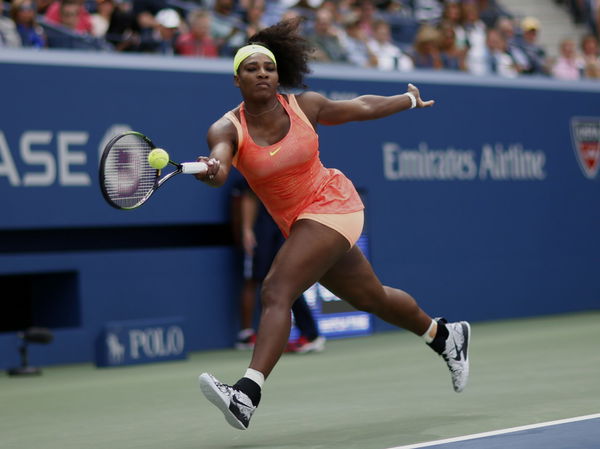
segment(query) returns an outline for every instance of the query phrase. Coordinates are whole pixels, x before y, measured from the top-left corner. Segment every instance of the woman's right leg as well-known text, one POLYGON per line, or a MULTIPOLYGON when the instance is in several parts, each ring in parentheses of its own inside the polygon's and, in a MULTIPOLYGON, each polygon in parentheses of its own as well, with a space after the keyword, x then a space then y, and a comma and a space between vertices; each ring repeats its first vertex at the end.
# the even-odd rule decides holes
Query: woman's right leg
POLYGON ((262 372, 265 378, 269 375, 285 348, 288 340, 291 326, 291 318, 290 313, 293 302, 309 287, 319 280, 339 259, 343 258, 348 250, 348 241, 336 231, 312 220, 301 219, 294 224, 292 231, 275 258, 261 289, 262 310, 255 347, 249 368, 262 372))

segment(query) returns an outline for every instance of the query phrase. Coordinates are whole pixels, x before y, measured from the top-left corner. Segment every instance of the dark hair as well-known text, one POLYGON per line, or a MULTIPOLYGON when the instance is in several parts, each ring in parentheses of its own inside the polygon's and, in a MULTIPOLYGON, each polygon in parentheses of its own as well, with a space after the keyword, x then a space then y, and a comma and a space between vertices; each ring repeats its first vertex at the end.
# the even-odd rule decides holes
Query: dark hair
POLYGON ((309 53, 311 49, 307 41, 298 32, 298 28, 302 19, 296 18, 280 22, 262 30, 250 37, 248 43, 253 43, 263 45, 274 53, 276 60, 280 86, 288 88, 305 88, 304 80, 304 76, 310 72, 308 65, 309 53))

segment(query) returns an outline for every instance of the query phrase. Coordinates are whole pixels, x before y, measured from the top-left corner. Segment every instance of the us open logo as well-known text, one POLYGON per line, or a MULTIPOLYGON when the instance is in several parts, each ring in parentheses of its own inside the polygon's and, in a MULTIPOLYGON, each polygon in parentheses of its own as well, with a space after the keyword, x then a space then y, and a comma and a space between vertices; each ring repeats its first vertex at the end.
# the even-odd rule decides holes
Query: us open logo
POLYGON ((585 176, 590 179, 594 179, 596 176, 600 167, 600 118, 594 117, 573 117, 571 120, 571 132, 573 147, 579 164, 585 176))

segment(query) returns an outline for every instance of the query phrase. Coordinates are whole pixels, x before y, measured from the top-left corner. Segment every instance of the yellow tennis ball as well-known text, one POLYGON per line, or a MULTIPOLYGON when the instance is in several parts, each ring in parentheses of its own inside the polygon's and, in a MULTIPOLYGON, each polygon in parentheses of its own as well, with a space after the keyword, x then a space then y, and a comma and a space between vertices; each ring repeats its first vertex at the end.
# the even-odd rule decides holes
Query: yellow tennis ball
POLYGON ((148 162, 151 167, 159 170, 163 168, 168 165, 169 161, 169 156, 167 152, 163 149, 155 148, 148 155, 148 162))

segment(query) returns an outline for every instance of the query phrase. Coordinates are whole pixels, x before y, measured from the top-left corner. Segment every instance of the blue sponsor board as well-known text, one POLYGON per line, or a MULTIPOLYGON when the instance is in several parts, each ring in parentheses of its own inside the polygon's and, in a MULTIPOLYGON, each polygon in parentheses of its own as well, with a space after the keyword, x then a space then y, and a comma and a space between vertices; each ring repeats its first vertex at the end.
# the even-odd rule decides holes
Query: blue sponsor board
POLYGON ((184 359, 187 357, 183 318, 177 317, 169 317, 169 318, 146 320, 114 321, 106 323, 98 341, 96 365, 100 367, 110 367, 184 359))
MULTIPOLYGON (((6 304, 32 304, 3 313, 11 322, 0 328, 0 365, 11 366, 18 362, 15 347, 17 312, 22 312, 22 322, 51 327, 57 341, 33 354, 37 363, 72 363, 93 360, 93 340, 104 323, 146 317, 182 316, 194 324, 187 330, 186 345, 190 351, 231 347, 236 337, 240 275, 236 270, 236 250, 230 245, 210 242, 213 230, 227 230, 231 184, 216 190, 183 175, 159 190, 145 207, 127 213, 107 206, 98 187, 98 163, 104 143, 118 132, 134 129, 150 136, 156 145, 167 149, 174 160, 189 161, 207 153, 205 137, 209 125, 242 100, 232 84, 231 61, 127 55, 106 55, 56 51, 36 52, 5 50, 0 53, 0 79, 10 86, 1 98, 10 108, 0 109, 0 278, 0 287, 21 286, 6 304), (178 294, 164 301, 172 291, 172 283, 156 283, 157 278, 178 279, 178 294), (198 280, 210 280, 210 288, 198 288, 198 280), (137 279, 140 285, 131 290, 131 279, 137 279), (179 237, 192 234, 203 239, 179 237), (148 264, 155 257, 161 264, 148 264)), ((402 73, 317 65, 307 81, 310 88, 338 101, 365 94, 389 95, 404 92, 408 81, 417 84, 424 98, 437 100, 434 108, 407 111, 380 120, 319 128, 320 153, 325 166, 340 170, 369 195, 367 209, 370 262, 382 283, 410 292, 429 315, 476 321, 599 309, 600 207, 600 82, 566 82, 536 78, 506 79, 421 71, 402 73)), ((344 308, 344 301, 326 300, 318 289, 314 296, 322 334, 362 332, 368 320, 344 308)), ((394 327, 371 316, 374 333, 394 327)))

